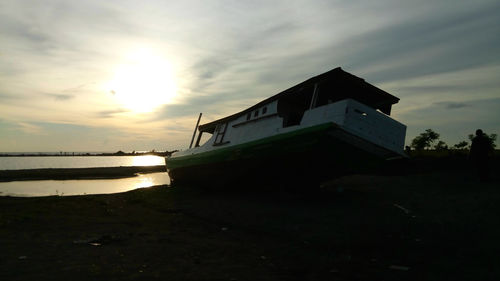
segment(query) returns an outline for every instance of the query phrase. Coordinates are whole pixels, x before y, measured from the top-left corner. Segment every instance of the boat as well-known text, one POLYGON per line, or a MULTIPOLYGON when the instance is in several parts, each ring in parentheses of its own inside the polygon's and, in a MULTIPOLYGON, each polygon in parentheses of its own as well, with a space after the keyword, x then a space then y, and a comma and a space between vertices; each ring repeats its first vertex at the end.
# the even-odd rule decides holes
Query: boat
POLYGON ((237 188, 248 183, 265 185, 282 184, 298 184, 304 186, 317 186, 322 182, 336 177, 374 167, 388 161, 405 157, 404 146, 406 126, 390 117, 392 106, 399 102, 398 98, 337 67, 329 71, 311 78, 264 100, 238 113, 201 125, 196 125, 191 144, 198 133, 195 144, 188 149, 174 153, 166 158, 167 171, 173 185, 194 184, 206 186, 229 186, 237 188))

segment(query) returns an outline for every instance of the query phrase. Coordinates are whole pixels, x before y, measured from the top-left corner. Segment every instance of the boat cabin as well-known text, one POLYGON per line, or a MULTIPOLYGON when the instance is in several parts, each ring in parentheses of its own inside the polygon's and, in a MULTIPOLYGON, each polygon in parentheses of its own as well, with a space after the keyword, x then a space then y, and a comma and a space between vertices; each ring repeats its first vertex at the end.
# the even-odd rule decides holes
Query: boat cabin
MULTIPOLYGON (((203 151, 226 145, 235 144, 254 140, 296 128, 302 125, 312 124, 327 115, 330 120, 347 126, 345 117, 349 110, 350 105, 355 118, 361 119, 366 118, 369 113, 372 118, 370 124, 381 123, 378 127, 382 128, 381 122, 398 123, 389 117, 392 105, 398 102, 398 98, 368 83, 363 79, 344 71, 339 67, 309 79, 256 104, 249 108, 233 115, 198 126, 199 135, 195 144, 195 149, 200 147, 201 136, 207 133, 212 135, 208 141, 202 145, 203 151), (329 105, 328 110, 318 110, 324 107, 329 105), (335 116, 342 115, 344 119, 335 116)), ((401 134, 402 129, 403 140, 392 141, 390 145, 395 147, 401 146, 404 141, 405 126, 401 124, 399 131, 395 133, 388 131, 382 134, 401 134)), ((366 128, 366 134, 372 129, 366 128)), ((383 135, 378 142, 383 142, 383 135)))

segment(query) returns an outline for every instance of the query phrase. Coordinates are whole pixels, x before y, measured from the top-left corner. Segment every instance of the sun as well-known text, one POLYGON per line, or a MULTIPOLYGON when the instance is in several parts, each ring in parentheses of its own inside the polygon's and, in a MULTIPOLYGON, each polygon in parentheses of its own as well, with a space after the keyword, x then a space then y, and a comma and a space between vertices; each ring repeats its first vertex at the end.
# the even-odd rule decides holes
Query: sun
POLYGON ((171 102, 176 93, 174 74, 170 63, 164 58, 147 49, 141 49, 131 53, 127 56, 122 64, 117 67, 113 78, 108 84, 109 91, 117 102, 123 107, 131 111, 139 113, 150 112, 160 106, 171 102))

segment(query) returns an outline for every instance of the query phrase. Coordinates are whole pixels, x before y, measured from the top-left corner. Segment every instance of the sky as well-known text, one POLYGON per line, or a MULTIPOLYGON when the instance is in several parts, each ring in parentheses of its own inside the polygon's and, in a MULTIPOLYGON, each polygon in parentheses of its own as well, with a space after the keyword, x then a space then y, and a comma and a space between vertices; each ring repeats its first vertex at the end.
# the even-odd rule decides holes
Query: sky
POLYGON ((70 0, 0 0, 0 152, 62 151, 128 151, 184 149, 188 147, 199 112, 203 112, 201 124, 241 111, 264 99, 314 76, 338 67, 400 98, 400 102, 393 106, 392 117, 407 126, 406 144, 428 127, 437 132, 448 145, 457 144, 479 128, 488 133, 500 134, 500 3, 496 0, 380 0, 376 1, 348 0, 220 1, 88 0, 84 1, 70 0))

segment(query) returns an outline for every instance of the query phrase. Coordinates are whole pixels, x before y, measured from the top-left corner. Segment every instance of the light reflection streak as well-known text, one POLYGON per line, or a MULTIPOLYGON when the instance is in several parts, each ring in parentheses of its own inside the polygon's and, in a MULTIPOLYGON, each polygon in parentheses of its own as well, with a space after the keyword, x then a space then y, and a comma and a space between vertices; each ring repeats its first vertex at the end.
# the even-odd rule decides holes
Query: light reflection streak
POLYGON ((147 166, 164 165, 165 163, 164 158, 159 156, 149 155, 145 155, 143 156, 134 156, 132 160, 132 165, 130 166, 147 166))
POLYGON ((133 185, 135 186, 131 189, 143 188, 144 187, 149 187, 155 185, 154 182, 154 181, 150 176, 146 175, 141 175, 137 177, 138 181, 133 185))

